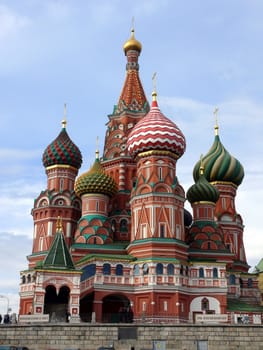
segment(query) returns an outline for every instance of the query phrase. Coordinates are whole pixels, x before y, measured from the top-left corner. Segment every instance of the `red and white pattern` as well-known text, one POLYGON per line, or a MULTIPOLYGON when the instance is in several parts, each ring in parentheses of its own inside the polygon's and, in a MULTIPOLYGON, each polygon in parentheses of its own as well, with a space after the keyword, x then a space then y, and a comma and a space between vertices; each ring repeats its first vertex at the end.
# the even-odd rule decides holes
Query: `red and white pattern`
POLYGON ((167 150, 175 154, 179 157, 181 157, 185 151, 186 145, 185 137, 179 128, 171 120, 164 116, 157 105, 156 101, 154 101, 150 111, 143 119, 139 121, 129 135, 127 142, 128 150, 130 154, 134 157, 139 153, 151 150, 167 150))

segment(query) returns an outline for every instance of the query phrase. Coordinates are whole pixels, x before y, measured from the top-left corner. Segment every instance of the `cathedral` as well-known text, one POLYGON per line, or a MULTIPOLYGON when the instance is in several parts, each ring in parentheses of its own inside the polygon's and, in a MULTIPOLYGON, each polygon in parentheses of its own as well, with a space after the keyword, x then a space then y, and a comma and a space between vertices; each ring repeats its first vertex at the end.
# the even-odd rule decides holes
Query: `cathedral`
POLYGON ((125 42, 123 48, 126 59, 126 76, 119 99, 107 121, 103 154, 96 150, 92 167, 79 173, 82 162, 82 154, 78 147, 69 136, 66 118, 63 119, 60 134, 44 149, 42 161, 47 177, 47 186, 34 201, 32 212, 34 226, 32 251, 28 256, 28 268, 20 272, 20 315, 49 315, 50 320, 63 322, 70 314, 70 322, 115 322, 194 323, 199 316, 219 317, 226 322, 240 321, 240 315, 245 314, 249 322, 258 321, 261 313, 261 294, 258 289, 257 274, 249 273, 243 241, 243 220, 235 207, 236 194, 244 176, 243 166, 234 156, 230 154, 220 140, 218 123, 215 123, 213 143, 208 151, 204 150, 204 156, 196 155, 197 162, 193 166, 193 185, 188 189, 184 189, 177 176, 177 160, 185 154, 186 140, 180 127, 163 114, 159 105, 155 85, 149 104, 139 76, 139 58, 142 48, 132 29, 130 39, 125 42), (191 204, 192 212, 185 209, 186 200, 191 204))

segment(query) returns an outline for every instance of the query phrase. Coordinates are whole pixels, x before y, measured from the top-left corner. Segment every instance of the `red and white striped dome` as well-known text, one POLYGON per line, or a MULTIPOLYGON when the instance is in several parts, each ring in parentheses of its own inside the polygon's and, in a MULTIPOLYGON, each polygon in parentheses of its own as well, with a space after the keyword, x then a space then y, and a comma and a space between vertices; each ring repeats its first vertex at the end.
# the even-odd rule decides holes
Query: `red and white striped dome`
POLYGON ((128 137, 127 144, 129 153, 135 158, 140 153, 152 150, 165 150, 174 153, 178 158, 182 156, 185 151, 186 145, 185 137, 179 128, 169 119, 163 115, 158 106, 155 92, 152 93, 153 99, 151 108, 147 115, 138 122, 132 130, 128 137))

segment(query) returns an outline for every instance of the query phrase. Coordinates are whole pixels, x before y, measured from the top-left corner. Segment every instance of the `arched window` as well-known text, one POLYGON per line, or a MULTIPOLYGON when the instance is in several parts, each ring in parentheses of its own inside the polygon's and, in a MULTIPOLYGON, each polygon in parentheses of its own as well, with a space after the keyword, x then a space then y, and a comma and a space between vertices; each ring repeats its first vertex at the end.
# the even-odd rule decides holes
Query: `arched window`
POLYGON ((103 266, 103 275, 110 275, 111 273, 111 265, 109 263, 105 263, 103 266))
POLYGON ((248 278, 247 285, 248 283, 248 288, 252 288, 253 286, 253 280, 250 278, 248 278))
POLYGON ((22 284, 25 284, 26 282, 26 278, 23 274, 22 279, 22 284))
POLYGON ((123 275, 123 265, 121 264, 117 264, 116 267, 116 275, 121 276, 123 275))
POLYGON ((204 311, 208 311, 209 309, 209 300, 207 298, 203 298, 201 302, 201 310, 204 311))
POLYGON ((236 283, 236 278, 234 274, 231 274, 229 277, 229 281, 230 285, 235 285, 236 283))
POLYGON ((27 276, 27 283, 31 283, 31 275, 29 273, 27 276))
POLYGON ((159 263, 156 265, 156 274, 161 275, 163 274, 163 264, 159 263))
POLYGON ((240 288, 243 288, 244 286, 242 278, 239 279, 240 284, 240 288))
POLYGON ((174 275, 174 265, 172 264, 168 264, 167 267, 167 274, 170 275, 174 275))
POLYGON ((180 267, 180 275, 183 275, 184 273, 184 268, 182 264, 180 267))
POLYGON ((199 276, 200 278, 204 278, 204 269, 203 268, 199 268, 199 276))
POLYGON ((213 278, 218 278, 218 269, 217 268, 213 268, 213 278))
POLYGON ((134 265, 134 275, 139 275, 140 274, 140 270, 139 265, 135 264, 137 265, 134 265))
POLYGON ((123 232, 127 232, 128 230, 127 224, 127 220, 123 219, 122 219, 120 223, 120 231, 123 232))
POLYGON ((149 267, 147 263, 146 262, 143 266, 143 274, 146 275, 149 273, 149 267))

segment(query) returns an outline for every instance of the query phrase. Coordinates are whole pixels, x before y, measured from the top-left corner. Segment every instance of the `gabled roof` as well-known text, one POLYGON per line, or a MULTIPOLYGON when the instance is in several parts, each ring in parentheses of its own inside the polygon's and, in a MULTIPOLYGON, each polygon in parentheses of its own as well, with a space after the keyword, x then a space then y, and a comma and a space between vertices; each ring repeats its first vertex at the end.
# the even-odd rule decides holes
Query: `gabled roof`
POLYGON ((66 243, 64 237, 62 230, 62 225, 61 220, 62 219, 58 218, 56 235, 55 236, 51 246, 47 255, 43 263, 43 269, 54 269, 71 270, 75 270, 75 267, 70 253, 66 243))

